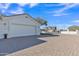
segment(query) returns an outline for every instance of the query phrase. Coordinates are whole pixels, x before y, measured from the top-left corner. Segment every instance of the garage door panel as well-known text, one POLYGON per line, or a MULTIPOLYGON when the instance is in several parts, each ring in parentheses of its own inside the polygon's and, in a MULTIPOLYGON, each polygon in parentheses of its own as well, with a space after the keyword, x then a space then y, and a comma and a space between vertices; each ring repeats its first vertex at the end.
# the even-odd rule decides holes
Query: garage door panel
POLYGON ((4 31, 3 25, 0 21, 0 39, 4 37, 4 35, 3 37, 4 31))
POLYGON ((17 25, 12 24, 10 27, 10 32, 9 30, 10 35, 15 36, 24 36, 31 35, 35 35, 36 34, 35 31, 35 26, 29 26, 25 25, 27 26, 17 25))

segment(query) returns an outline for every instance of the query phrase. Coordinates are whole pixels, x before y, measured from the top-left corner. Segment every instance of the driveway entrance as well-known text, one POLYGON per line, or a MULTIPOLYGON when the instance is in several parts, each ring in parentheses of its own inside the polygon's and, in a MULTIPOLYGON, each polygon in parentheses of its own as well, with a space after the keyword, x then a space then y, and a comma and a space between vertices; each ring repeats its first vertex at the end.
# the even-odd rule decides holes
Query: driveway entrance
POLYGON ((38 39, 38 36, 23 36, 25 37, 20 37, 14 38, 4 39, 0 40, 0 55, 6 55, 17 51, 31 47, 42 43, 46 42, 46 41, 38 39))

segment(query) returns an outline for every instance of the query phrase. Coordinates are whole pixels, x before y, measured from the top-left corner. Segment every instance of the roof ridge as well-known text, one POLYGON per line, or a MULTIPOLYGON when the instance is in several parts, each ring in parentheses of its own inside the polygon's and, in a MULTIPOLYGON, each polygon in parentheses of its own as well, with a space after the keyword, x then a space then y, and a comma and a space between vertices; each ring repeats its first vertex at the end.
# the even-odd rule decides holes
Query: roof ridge
POLYGON ((17 16, 22 15, 26 15, 26 13, 22 13, 24 14, 19 14, 9 15, 11 16, 1 14, 2 16, 7 17, 17 16))

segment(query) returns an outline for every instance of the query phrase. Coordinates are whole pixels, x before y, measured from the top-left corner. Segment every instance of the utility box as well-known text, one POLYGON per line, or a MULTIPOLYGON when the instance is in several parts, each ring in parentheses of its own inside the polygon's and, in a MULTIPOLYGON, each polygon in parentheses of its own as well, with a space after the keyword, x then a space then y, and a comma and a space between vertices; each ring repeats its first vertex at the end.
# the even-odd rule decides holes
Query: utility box
POLYGON ((7 35, 9 34, 4 34, 4 39, 7 39, 7 35))

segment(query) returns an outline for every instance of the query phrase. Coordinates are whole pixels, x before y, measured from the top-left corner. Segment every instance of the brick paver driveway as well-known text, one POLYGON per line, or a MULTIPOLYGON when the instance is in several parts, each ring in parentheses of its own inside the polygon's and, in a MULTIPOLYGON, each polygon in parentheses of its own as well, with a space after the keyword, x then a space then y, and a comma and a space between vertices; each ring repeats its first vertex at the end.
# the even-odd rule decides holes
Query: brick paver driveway
POLYGON ((0 55, 6 55, 20 50, 26 49, 33 46, 46 42, 46 41, 38 39, 38 36, 29 36, 25 37, 20 37, 14 38, 4 39, 0 39, 0 55))
MULTIPOLYGON (((26 49, 26 48, 22 50, 20 50, 11 54, 8 55, 21 56, 25 56, 30 55, 31 56, 35 55, 36 56, 40 55, 45 56, 54 56, 52 55, 57 56, 55 55, 59 56, 62 55, 66 56, 67 54, 67 56, 72 55, 79 55, 79 35, 62 35, 58 36, 45 36, 39 37, 40 40, 47 41, 41 44, 36 45, 32 47, 26 49)), ((22 44, 20 41, 20 46, 22 44)), ((19 39, 18 38, 18 40, 19 40, 19 39)), ((22 41, 22 40, 21 39, 21 41, 22 41)), ((24 45, 24 42, 23 43, 24 45)), ((8 43, 7 42, 7 44, 8 44, 8 43)))

